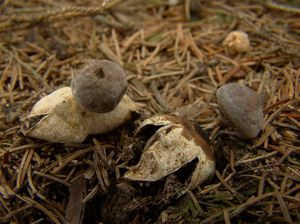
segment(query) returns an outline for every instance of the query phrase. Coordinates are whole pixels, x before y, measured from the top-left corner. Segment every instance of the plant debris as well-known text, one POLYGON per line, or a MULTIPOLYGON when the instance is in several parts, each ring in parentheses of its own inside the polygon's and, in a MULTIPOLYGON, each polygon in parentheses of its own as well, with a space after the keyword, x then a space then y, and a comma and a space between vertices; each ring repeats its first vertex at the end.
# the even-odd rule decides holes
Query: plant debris
MULTIPOLYGON (((75 193, 76 183, 82 187, 82 192, 78 192, 82 203, 75 206, 79 216, 74 221, 80 223, 264 223, 298 223, 300 219, 300 139, 300 33, 299 2, 282 0, 264 1, 198 1, 194 0, 178 1, 161 0, 155 1, 134 0, 76 1, 63 0, 58 3, 53 1, 0 1, 0 177, 0 223, 66 223, 75 209, 70 209, 75 193), (135 121, 127 123, 108 133, 88 136, 82 143, 53 143, 24 136, 22 130, 26 118, 37 101, 57 89, 70 85, 74 74, 93 59, 107 59, 120 65, 125 69, 128 84, 127 95, 141 107, 142 115, 135 121), (199 125, 208 133, 210 143, 216 151, 216 170, 213 179, 208 183, 182 194, 182 185, 176 173, 151 183, 141 183, 131 182, 123 178, 127 169, 137 158, 132 146, 142 149, 146 142, 136 140, 133 135, 143 120, 158 114, 175 112, 199 125), (263 122, 261 132, 253 139, 241 139, 228 127, 223 127, 215 91, 226 83, 241 83, 259 93, 266 93, 268 97, 263 107, 263 122), (228 54, 222 43, 229 33, 237 30, 246 32, 251 43, 251 51, 234 55, 228 54), (83 182, 77 183, 81 177, 83 182)), ((34 126, 43 115, 32 121, 34 126)))

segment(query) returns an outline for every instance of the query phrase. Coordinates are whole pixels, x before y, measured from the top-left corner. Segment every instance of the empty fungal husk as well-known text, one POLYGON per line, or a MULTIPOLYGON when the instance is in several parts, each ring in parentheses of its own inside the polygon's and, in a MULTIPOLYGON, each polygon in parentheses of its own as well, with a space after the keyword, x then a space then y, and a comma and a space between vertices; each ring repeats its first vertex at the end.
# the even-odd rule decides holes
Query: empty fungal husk
POLYGON ((206 180, 213 176, 215 169, 215 161, 213 149, 201 134, 197 131, 195 126, 191 122, 176 115, 157 115, 144 121, 137 131, 135 136, 137 137, 142 135, 150 129, 157 129, 147 141, 138 164, 132 167, 125 173, 124 177, 134 181, 147 181, 151 182, 159 180, 175 172, 189 163, 196 160, 196 165, 189 179, 188 188, 193 189, 206 180))
POLYGON ((255 138, 259 133, 262 127, 263 123, 263 102, 261 95, 257 93, 253 90, 241 84, 235 83, 229 83, 219 88, 216 93, 217 99, 218 104, 222 113, 230 120, 242 136, 246 138, 255 138))
POLYGON ((75 101, 70 87, 63 87, 46 96, 36 103, 33 108, 28 117, 26 118, 24 128, 24 134, 28 136, 53 142, 62 143, 82 143, 88 135, 105 133, 111 131, 132 118, 133 112, 137 112, 137 108, 134 102, 126 95, 123 98, 117 107, 109 113, 96 113, 88 111, 79 105, 75 101))

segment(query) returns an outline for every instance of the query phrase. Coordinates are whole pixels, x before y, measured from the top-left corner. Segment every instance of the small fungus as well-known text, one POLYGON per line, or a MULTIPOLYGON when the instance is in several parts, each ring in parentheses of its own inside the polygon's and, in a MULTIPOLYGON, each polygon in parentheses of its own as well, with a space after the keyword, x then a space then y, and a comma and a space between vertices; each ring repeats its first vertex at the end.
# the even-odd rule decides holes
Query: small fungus
POLYGON ((239 31, 233 31, 229 33, 223 42, 223 44, 231 54, 238 53, 246 52, 250 50, 250 42, 248 36, 245 32, 239 31))
POLYGON ((95 134, 100 134, 111 131, 132 118, 133 113, 137 111, 137 106, 126 94, 127 83, 125 74, 117 64, 104 60, 94 60, 91 64, 87 65, 74 79, 71 87, 64 87, 57 90, 39 100, 32 109, 29 115, 25 120, 24 130, 24 134, 28 136, 53 142, 62 143, 79 143, 85 140, 88 135, 95 134))
POLYGON ((263 121, 263 106, 262 99, 261 95, 257 93, 253 90, 241 84, 235 83, 229 83, 219 88, 216 93, 217 99, 218 104, 222 113, 232 122, 237 129, 244 137, 249 138, 255 138, 259 133, 262 127, 263 121))

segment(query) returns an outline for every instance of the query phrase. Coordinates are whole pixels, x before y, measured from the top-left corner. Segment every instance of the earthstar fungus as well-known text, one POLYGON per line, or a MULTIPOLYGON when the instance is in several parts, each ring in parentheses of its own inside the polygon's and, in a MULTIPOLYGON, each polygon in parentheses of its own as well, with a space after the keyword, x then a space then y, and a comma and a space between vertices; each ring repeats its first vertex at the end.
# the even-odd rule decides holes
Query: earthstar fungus
POLYGON ((239 132, 246 138, 255 138, 259 133, 262 127, 263 121, 263 104, 261 95, 257 93, 253 90, 241 84, 235 83, 229 83, 219 88, 216 93, 217 99, 218 104, 222 113, 231 121, 239 132))
POLYGON ((39 100, 34 106, 25 121, 24 130, 24 134, 28 136, 53 142, 64 143, 72 142, 77 143, 84 141, 87 136, 91 134, 100 134, 111 131, 132 118, 133 113, 137 112, 137 105, 125 94, 127 86, 126 76, 119 65, 106 60, 94 60, 88 65, 73 79, 71 87, 64 87, 57 90, 39 100))

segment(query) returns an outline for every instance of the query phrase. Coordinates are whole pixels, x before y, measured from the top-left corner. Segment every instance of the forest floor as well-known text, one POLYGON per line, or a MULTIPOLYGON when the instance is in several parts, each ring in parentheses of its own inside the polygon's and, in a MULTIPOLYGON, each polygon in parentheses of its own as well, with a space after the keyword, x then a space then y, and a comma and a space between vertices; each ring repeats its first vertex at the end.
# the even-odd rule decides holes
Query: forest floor
POLYGON ((24 1, 5 1, 0 1, 0 208, 0 223, 202 223, 300 223, 300 9, 299 1, 261 1, 249 0, 242 1, 226 0, 216 1, 177 0, 110 0, 54 1, 46 0, 24 1), (81 144, 59 144, 31 138, 23 135, 24 120, 35 103, 42 97, 63 86, 69 86, 73 75, 91 60, 104 58, 124 66, 129 84, 127 94, 143 108, 140 117, 107 134, 90 136, 81 144), (217 168, 213 179, 182 195, 175 194, 178 183, 167 185, 168 177, 152 183, 141 183, 125 180, 123 176, 135 153, 131 147, 134 142, 134 132, 143 119, 153 115, 175 112, 200 125, 208 135, 210 143, 214 148, 217 160, 217 168), (265 96, 263 129, 256 138, 247 141, 235 134, 233 127, 223 122, 216 99, 216 89, 229 82, 242 83, 265 96), (226 36, 235 29, 247 33, 252 47, 247 52, 232 54, 222 44, 226 36), (166 184, 170 195, 165 196, 166 184))

